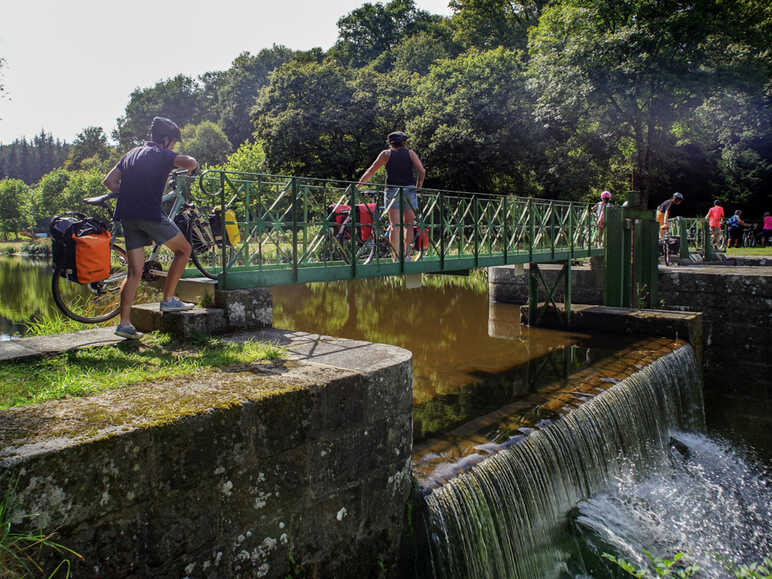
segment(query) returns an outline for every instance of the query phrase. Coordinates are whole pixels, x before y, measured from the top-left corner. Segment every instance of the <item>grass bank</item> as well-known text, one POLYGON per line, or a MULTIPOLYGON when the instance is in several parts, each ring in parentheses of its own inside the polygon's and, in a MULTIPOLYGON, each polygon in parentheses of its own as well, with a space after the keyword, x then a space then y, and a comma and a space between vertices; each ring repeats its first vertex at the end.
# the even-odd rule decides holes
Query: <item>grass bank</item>
POLYGON ((726 255, 736 257, 745 256, 768 256, 772 257, 772 245, 771 245, 764 248, 760 247, 746 248, 731 248, 727 250, 726 255))
POLYGON ((283 350, 276 345, 255 341, 234 344, 215 338, 203 339, 195 344, 179 344, 166 334, 146 334, 141 342, 125 342, 109 347, 83 349, 37 360, 0 363, 0 409, 23 406, 49 400, 89 395, 124 386, 167 379, 209 369, 240 366, 281 358, 283 350))

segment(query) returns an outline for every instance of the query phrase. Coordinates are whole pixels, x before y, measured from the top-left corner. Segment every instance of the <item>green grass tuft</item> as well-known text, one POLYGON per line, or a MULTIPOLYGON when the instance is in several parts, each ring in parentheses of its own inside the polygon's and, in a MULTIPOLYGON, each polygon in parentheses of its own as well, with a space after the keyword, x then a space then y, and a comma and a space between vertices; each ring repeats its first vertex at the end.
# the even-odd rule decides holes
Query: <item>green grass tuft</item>
POLYGON ((197 345, 179 344, 166 334, 147 334, 141 343, 127 341, 114 346, 82 349, 32 361, 20 361, 0 363, 0 409, 4 409, 73 396, 84 396, 128 385, 179 377, 203 369, 249 364, 258 361, 279 359, 284 351, 274 344, 255 341, 232 343, 209 337, 202 337, 197 345))

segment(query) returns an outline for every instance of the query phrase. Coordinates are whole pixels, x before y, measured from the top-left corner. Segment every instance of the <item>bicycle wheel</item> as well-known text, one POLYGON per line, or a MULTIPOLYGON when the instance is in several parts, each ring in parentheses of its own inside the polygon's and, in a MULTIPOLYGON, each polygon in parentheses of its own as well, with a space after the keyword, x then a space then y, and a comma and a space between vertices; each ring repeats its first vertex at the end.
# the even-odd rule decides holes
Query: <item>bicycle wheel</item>
MULTIPOLYGON (((195 266, 205 277, 216 280, 223 269, 223 259, 221 247, 217 245, 213 245, 209 247, 200 247, 196 248, 194 244, 192 247, 191 258, 195 266)), ((235 254, 235 249, 231 246, 226 246, 225 259, 226 265, 231 263, 235 254)))
MULTIPOLYGON (((355 258, 357 264, 369 264, 372 260, 375 254, 375 243, 372 238, 364 243, 357 243, 355 258)), ((343 247, 340 253, 345 263, 351 265, 350 252, 350 241, 346 241, 346 247, 343 247)))
POLYGON ((52 292, 55 303, 62 313, 73 320, 85 323, 98 323, 106 321, 114 317, 119 313, 121 290, 127 274, 127 260, 125 250, 117 245, 111 245, 111 269, 110 276, 105 280, 88 284, 81 284, 71 281, 64 277, 60 268, 54 270, 52 278, 52 292))

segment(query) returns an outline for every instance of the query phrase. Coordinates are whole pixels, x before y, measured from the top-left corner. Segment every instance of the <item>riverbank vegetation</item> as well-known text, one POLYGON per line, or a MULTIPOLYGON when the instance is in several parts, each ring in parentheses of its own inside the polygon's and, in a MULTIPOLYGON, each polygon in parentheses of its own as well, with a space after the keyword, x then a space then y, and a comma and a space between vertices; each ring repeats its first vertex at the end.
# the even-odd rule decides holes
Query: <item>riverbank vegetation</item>
POLYGON ((412 0, 393 0, 378 4, 366 3, 339 19, 337 43, 328 50, 296 51, 281 45, 238 56, 227 70, 208 72, 195 78, 179 74, 133 92, 109 139, 102 127, 86 127, 70 145, 45 134, 0 147, 0 233, 9 237, 33 228, 43 229, 52 213, 79 209, 81 197, 103 193, 102 177, 123 151, 145 139, 151 117, 161 113, 183 125, 184 152, 195 155, 205 166, 355 180, 384 146, 384 135, 395 129, 405 129, 428 170, 426 186, 576 200, 594 199, 606 188, 618 199, 631 187, 641 191, 650 208, 677 190, 686 195, 685 215, 703 215, 715 197, 755 220, 764 212, 772 177, 772 52, 767 41, 772 35, 772 4, 756 0, 680 4, 663 0, 450 1, 452 15, 444 18, 418 9, 412 0))
POLYGON ((82 349, 39 359, 0 363, 0 410, 49 400, 88 395, 133 384, 163 380, 217 368, 249 367, 254 364, 279 359, 283 354, 283 349, 273 344, 249 340, 239 343, 228 342, 214 338, 203 338, 193 343, 180 344, 166 334, 154 333, 145 335, 140 342, 127 341, 114 346, 82 349))

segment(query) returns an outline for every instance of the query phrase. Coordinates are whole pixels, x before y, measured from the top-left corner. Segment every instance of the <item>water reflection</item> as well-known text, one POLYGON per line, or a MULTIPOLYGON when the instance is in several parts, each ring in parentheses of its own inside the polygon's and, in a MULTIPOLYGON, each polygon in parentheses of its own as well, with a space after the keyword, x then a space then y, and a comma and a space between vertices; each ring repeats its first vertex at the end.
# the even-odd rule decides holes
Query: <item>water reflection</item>
POLYGON ((274 290, 274 325, 278 327, 326 334, 340 337, 392 344, 408 349, 414 353, 414 403, 419 405, 441 395, 451 394, 480 380, 480 374, 494 374, 502 372, 561 347, 578 343, 588 336, 574 333, 535 329, 519 333, 519 315, 515 306, 496 306, 508 312, 509 320, 518 315, 518 335, 515 340, 511 334, 504 339, 490 335, 488 325, 489 305, 485 294, 477 287, 424 287, 407 290, 398 278, 383 280, 371 279, 281 287, 274 290))
POLYGON ((0 341, 23 333, 26 322, 38 315, 54 311, 55 307, 51 296, 50 277, 50 265, 44 261, 36 261, 15 257, 1 257, 0 262, 0 341))

